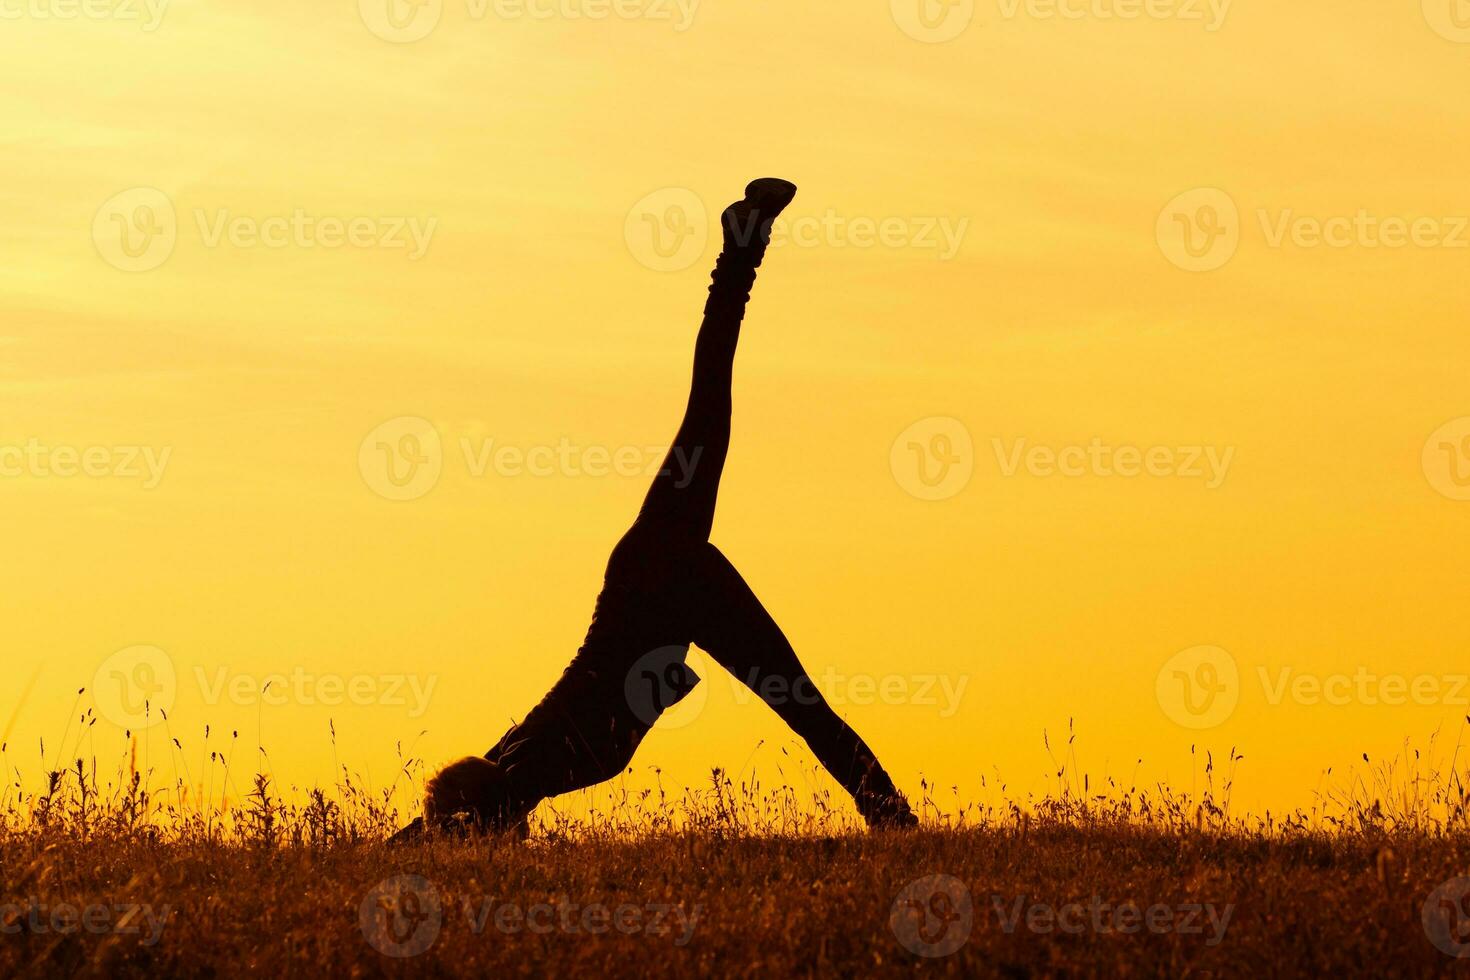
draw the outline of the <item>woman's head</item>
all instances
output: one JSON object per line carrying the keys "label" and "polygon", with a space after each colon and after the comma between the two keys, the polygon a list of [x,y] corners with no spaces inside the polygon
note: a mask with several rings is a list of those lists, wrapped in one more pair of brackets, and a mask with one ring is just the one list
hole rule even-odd
{"label": "woman's head", "polygon": [[487,830],[501,830],[509,817],[510,802],[508,797],[505,774],[500,767],[482,757],[465,757],[444,767],[428,781],[425,788],[424,811],[425,823],[430,827],[447,828],[462,820],[466,826]]}

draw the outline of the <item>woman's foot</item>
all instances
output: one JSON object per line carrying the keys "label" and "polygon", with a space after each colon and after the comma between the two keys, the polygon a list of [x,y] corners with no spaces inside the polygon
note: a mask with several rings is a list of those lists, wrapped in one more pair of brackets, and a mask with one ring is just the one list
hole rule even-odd
{"label": "woman's foot", "polygon": [[731,205],[723,212],[724,247],[726,254],[747,254],[762,255],[769,242],[773,222],[792,201],[797,191],[796,185],[778,178],[760,178],[747,185],[744,199]]}
{"label": "woman's foot", "polygon": [[855,801],[860,812],[872,830],[900,830],[918,827],[918,819],[902,794],[895,792],[891,794],[860,794]]}

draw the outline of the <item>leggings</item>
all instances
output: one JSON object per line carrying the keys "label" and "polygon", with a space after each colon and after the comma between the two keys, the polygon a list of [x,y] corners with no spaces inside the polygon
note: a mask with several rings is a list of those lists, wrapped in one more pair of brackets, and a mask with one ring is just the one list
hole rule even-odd
{"label": "leggings", "polygon": [[[833,710],[810,679],[785,635],[729,560],[709,541],[720,481],[730,443],[733,363],[741,325],[764,247],[728,247],[719,259],[695,347],[693,378],[686,413],[661,471],[654,480],[635,523],[614,549],[586,643],[551,692],[485,756],[505,772],[509,796],[499,822],[516,826],[543,799],[599,783],[622,773],[654,719],[630,703],[628,694],[640,682],[629,674],[653,649],[674,649],[678,663],[692,642],[762,698],[805,741],[820,762],[855,799],[861,812],[872,822],[907,806],[867,745]],[[670,700],[678,700],[697,679],[691,677]]]}

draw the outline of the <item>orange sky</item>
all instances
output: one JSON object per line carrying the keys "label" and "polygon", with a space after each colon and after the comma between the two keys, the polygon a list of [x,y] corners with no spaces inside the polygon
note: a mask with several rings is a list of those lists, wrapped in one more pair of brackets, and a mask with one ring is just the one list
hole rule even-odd
{"label": "orange sky", "polygon": [[[752,176],[779,174],[802,185],[762,276],[737,365],[736,434],[714,537],[764,599],[830,696],[911,792],[922,774],[971,796],[998,770],[1015,794],[1050,786],[1042,735],[1076,723],[1079,762],[1093,773],[1190,786],[1190,748],[1245,752],[1235,798],[1254,809],[1308,804],[1322,769],[1389,754],[1469,715],[1461,544],[1470,525],[1470,395],[1466,395],[1470,35],[1449,2],[1267,4],[1106,0],[785,4],[661,0],[300,4],[98,3],[80,15],[62,0],[0,2],[5,139],[0,149],[0,502],[9,559],[0,571],[11,670],[0,691],[3,720],[37,677],[9,736],[6,764],[36,776],[40,737],[52,765],[79,686],[105,715],[80,748],[111,764],[143,689],[171,704],[170,723],[199,778],[203,725],[265,742],[280,780],[308,786],[343,764],[390,784],[399,740],[433,762],[486,748],[547,689],[582,640],[608,549],[628,524],[682,407],[694,328],[714,247],[708,221]],[[710,666],[699,712],[651,736],[634,763],[694,785],[714,766],[800,782],[780,722]]]}

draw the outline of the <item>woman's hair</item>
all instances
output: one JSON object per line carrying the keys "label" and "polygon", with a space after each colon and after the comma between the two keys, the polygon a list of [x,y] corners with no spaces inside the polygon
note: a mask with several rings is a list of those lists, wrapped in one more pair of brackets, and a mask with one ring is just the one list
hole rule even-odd
{"label": "woman's hair", "polygon": [[487,829],[496,828],[503,821],[508,802],[505,791],[505,776],[500,767],[482,757],[471,756],[450,763],[429,779],[425,787],[424,810],[425,824],[437,827],[445,826],[463,813],[470,825]]}

